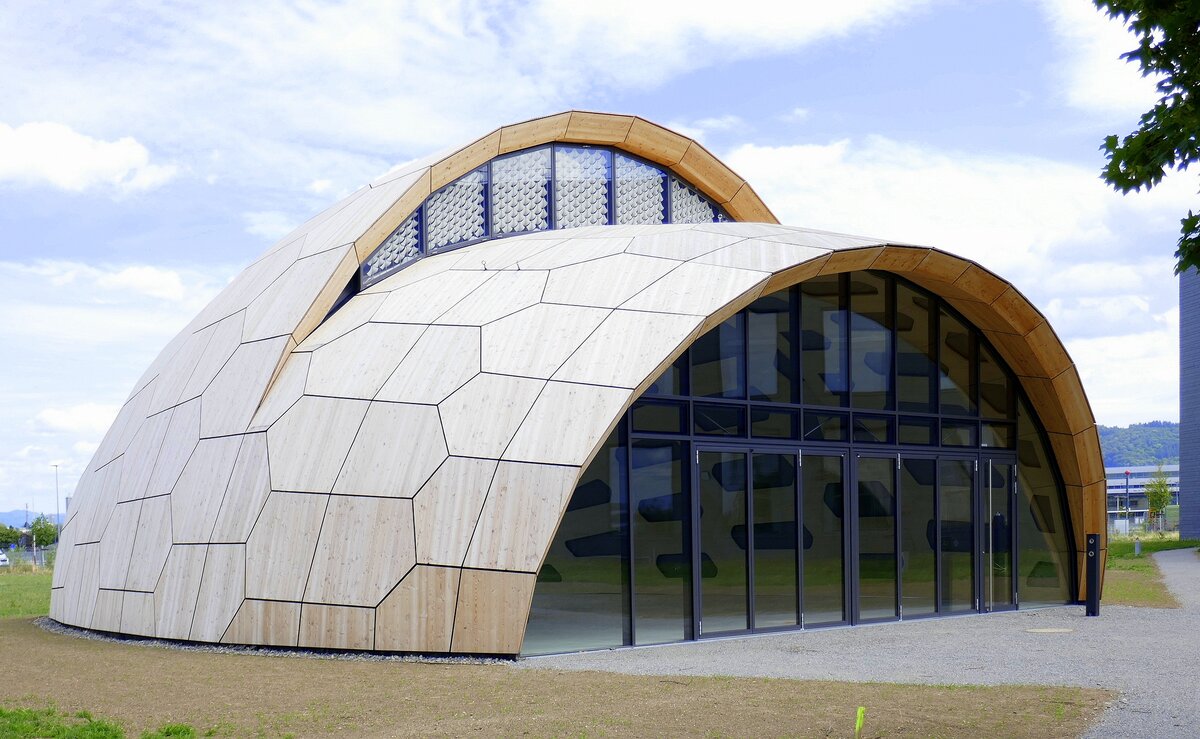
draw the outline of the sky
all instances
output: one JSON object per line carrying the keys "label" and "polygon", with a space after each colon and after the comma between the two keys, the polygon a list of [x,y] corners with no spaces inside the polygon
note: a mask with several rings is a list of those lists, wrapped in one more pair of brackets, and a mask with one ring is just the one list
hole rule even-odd
{"label": "sky", "polygon": [[54,464],[58,464],[62,494],[69,495],[117,410],[158,351],[240,270],[295,225],[399,163],[463,144],[501,125],[572,108],[637,114],[698,139],[752,184],[783,223],[939,247],[970,257],[1018,286],[1050,320],[1078,366],[1099,424],[1178,420],[1178,287],[1172,269],[1180,218],[1197,199],[1196,175],[1174,175],[1150,192],[1121,197],[1099,180],[1104,135],[1129,132],[1154,99],[1153,83],[1117,57],[1134,46],[1133,37],[1085,0],[893,0],[689,2],[453,2],[64,2],[0,3],[0,331],[0,509],[54,510]]}

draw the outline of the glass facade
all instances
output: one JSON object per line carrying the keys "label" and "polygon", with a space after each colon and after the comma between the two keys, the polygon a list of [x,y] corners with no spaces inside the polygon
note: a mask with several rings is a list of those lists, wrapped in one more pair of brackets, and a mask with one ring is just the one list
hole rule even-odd
{"label": "glass facade", "polygon": [[677,641],[722,634],[911,618],[1067,603],[1075,578],[1062,486],[1046,439],[1012,375],[980,333],[938,298],[895,276],[870,271],[816,278],[757,300],[695,341],[632,407],[581,480],[539,575],[524,648],[526,654]]}
{"label": "glass facade", "polygon": [[438,189],[365,260],[360,269],[357,286],[368,287],[424,256],[495,238],[524,233],[586,226],[721,222],[728,219],[723,210],[695,188],[664,169],[608,147],[554,144],[503,155]]}

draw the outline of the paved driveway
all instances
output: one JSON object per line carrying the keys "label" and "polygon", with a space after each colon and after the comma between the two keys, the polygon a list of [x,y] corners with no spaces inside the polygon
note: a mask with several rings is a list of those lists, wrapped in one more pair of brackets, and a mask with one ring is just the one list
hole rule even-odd
{"label": "paved driveway", "polygon": [[1047,684],[1104,687],[1121,691],[1121,696],[1089,737],[1183,737],[1200,736],[1200,570],[1200,559],[1194,550],[1175,550],[1154,555],[1172,591],[1184,606],[1180,610],[1103,606],[1100,618],[1085,618],[1083,607],[1069,607],[704,641],[695,643],[526,659],[519,664],[525,668],[600,670],[635,674],[751,676],[938,684]]}

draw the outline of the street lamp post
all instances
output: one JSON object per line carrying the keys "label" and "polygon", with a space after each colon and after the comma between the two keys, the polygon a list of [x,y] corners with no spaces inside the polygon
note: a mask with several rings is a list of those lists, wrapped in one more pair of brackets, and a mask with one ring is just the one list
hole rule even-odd
{"label": "street lamp post", "polygon": [[53,464],[55,472],[56,506],[56,515],[55,522],[56,528],[55,543],[57,544],[61,534],[61,523],[59,503],[59,485],[58,464]]}
{"label": "street lamp post", "polygon": [[1132,535],[1130,519],[1130,481],[1131,471],[1127,469],[1125,472],[1125,500],[1126,522],[1126,535]]}

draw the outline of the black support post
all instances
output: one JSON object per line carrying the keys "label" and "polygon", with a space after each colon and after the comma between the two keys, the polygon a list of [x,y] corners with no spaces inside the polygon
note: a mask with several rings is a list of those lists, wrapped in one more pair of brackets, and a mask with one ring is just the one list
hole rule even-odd
{"label": "black support post", "polygon": [[1086,582],[1087,586],[1086,609],[1086,615],[1090,617],[1099,616],[1100,590],[1100,535],[1096,533],[1088,533],[1086,539]]}

